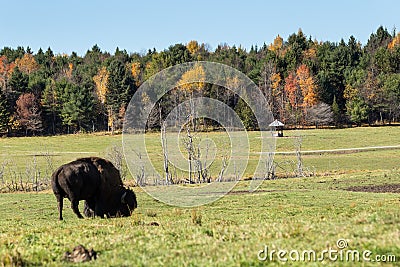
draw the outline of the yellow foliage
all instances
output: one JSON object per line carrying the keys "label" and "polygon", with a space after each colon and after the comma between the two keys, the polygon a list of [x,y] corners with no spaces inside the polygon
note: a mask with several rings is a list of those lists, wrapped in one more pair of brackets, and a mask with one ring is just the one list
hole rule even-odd
{"label": "yellow foliage", "polygon": [[183,74],[180,80],[178,81],[177,86],[183,90],[187,92],[191,93],[195,91],[199,91],[203,88],[204,88],[206,76],[205,72],[202,66],[200,65],[196,65],[192,68],[194,69],[189,70]]}
{"label": "yellow foliage", "polygon": [[39,69],[39,65],[31,54],[27,53],[21,58],[17,58],[15,61],[15,64],[19,69],[22,72],[29,74]]}
{"label": "yellow foliage", "polygon": [[345,89],[343,95],[345,99],[349,100],[353,100],[355,98],[359,95],[359,91],[355,88],[354,89],[351,85],[347,84],[346,83]]}
{"label": "yellow foliage", "polygon": [[276,52],[280,50],[283,46],[283,39],[278,33],[278,35],[274,40],[272,44],[270,44],[269,49],[270,50],[274,52]]}
{"label": "yellow foliage", "polygon": [[139,86],[140,84],[140,77],[142,72],[141,68],[141,64],[138,62],[134,62],[133,64],[132,62],[131,71],[132,77],[134,78],[136,86]]}
{"label": "yellow foliage", "polygon": [[189,51],[192,55],[198,52],[200,48],[198,42],[194,40],[193,40],[189,42],[186,46]]}
{"label": "yellow foliage", "polygon": [[271,82],[272,94],[275,96],[279,95],[280,93],[279,87],[281,84],[282,79],[279,73],[273,73],[270,78]]}
{"label": "yellow foliage", "polygon": [[106,100],[106,94],[108,90],[107,87],[107,83],[109,75],[108,71],[107,71],[106,67],[103,66],[103,67],[99,69],[98,74],[93,77],[96,87],[96,93],[101,103],[104,104]]}
{"label": "yellow foliage", "polygon": [[147,104],[151,103],[151,99],[150,98],[146,92],[142,92],[141,99],[141,100],[144,105],[148,105]]}
{"label": "yellow foliage", "polygon": [[307,59],[315,59],[317,56],[317,51],[315,47],[312,47],[308,49],[303,52],[304,58]]}
{"label": "yellow foliage", "polygon": [[113,128],[114,121],[114,117],[112,108],[108,108],[108,127]]}
{"label": "yellow foliage", "polygon": [[236,76],[235,76],[231,78],[229,77],[228,76],[226,83],[229,89],[237,89],[239,86],[240,82],[238,77]]}
{"label": "yellow foliage", "polygon": [[273,73],[271,76],[271,81],[272,87],[273,89],[277,89],[279,86],[282,80],[280,74],[278,73]]}

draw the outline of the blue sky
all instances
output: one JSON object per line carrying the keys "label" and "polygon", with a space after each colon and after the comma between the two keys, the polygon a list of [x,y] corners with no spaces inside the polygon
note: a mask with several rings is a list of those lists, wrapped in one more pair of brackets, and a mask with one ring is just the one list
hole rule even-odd
{"label": "blue sky", "polygon": [[301,28],[306,35],[318,40],[339,42],[342,37],[346,40],[352,35],[364,45],[371,34],[381,25],[385,27],[391,32],[396,27],[400,27],[400,1],[394,0],[365,1],[347,0],[316,1],[306,0],[301,1],[277,0],[224,1],[212,0],[185,1],[181,0],[159,1],[155,0],[137,1],[72,0],[66,1],[23,0],[17,1],[1,1],[1,21],[0,48],[5,47],[30,46],[35,53],[41,47],[45,49],[50,46],[55,53],[70,53],[75,50],[81,56],[96,43],[104,51],[113,53],[116,47],[132,52],[144,52],[151,48],[162,50],[175,43],[186,43],[191,40],[207,43],[214,49],[219,44],[224,43],[249,48],[253,45],[270,44],[278,33],[286,40],[289,35],[296,32]]}

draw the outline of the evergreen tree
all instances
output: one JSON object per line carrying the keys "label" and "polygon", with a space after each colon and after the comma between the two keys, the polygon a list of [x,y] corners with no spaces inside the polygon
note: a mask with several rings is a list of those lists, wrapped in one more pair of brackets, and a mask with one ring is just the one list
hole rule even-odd
{"label": "evergreen tree", "polygon": [[56,83],[53,79],[50,78],[46,80],[46,85],[44,90],[42,96],[41,102],[43,106],[44,116],[44,120],[45,128],[48,128],[48,131],[53,135],[57,133],[56,129],[58,125],[61,125],[61,121],[60,117],[61,111],[61,97],[63,94],[64,89],[66,85],[66,81],[64,80]]}
{"label": "evergreen tree", "polygon": [[105,103],[108,109],[109,126],[113,132],[117,124],[118,116],[121,115],[120,111],[125,109],[135,91],[135,84],[131,74],[120,60],[116,59],[111,62],[107,69],[109,73],[107,84],[107,88],[106,99]]}
{"label": "evergreen tree", "polygon": [[38,52],[36,53],[35,58],[36,62],[41,65],[45,63],[45,56],[43,51],[42,48],[39,48]]}
{"label": "evergreen tree", "polygon": [[0,133],[8,131],[10,116],[9,106],[7,101],[6,97],[2,91],[0,89]]}
{"label": "evergreen tree", "polygon": [[67,83],[63,95],[63,102],[62,106],[61,113],[62,120],[64,125],[67,125],[69,134],[71,127],[77,130],[89,129],[89,124],[92,120],[92,114],[94,102],[92,93],[88,89],[84,87],[82,88],[76,85],[71,83]]}
{"label": "evergreen tree", "polygon": [[25,53],[25,49],[21,46],[18,46],[17,49],[13,49],[9,47],[5,47],[0,51],[0,55],[4,55],[8,58],[9,62],[13,62],[14,61],[18,58],[22,58],[23,57]]}
{"label": "evergreen tree", "polygon": [[360,99],[356,99],[356,100],[349,101],[347,104],[347,115],[351,118],[349,119],[358,125],[356,126],[361,126],[362,122],[368,119],[368,106],[364,101]]}
{"label": "evergreen tree", "polygon": [[28,92],[29,84],[29,79],[28,75],[23,73],[16,67],[12,73],[12,74],[8,82],[8,87],[7,98],[9,105],[10,109],[9,111],[11,114],[14,113],[15,109],[16,102],[20,95],[24,93]]}
{"label": "evergreen tree", "polygon": [[169,47],[167,52],[169,55],[171,61],[170,62],[171,66],[173,65],[180,64],[191,61],[192,59],[190,52],[187,48],[187,47],[182,44],[176,44],[174,45]]}
{"label": "evergreen tree", "polygon": [[334,96],[332,105],[333,119],[336,125],[340,125],[342,120],[341,117],[341,111],[338,104],[336,100],[336,96]]}
{"label": "evergreen tree", "polygon": [[29,76],[21,72],[18,67],[16,67],[13,72],[9,81],[9,87],[14,93],[20,95],[18,94],[24,93],[28,91],[29,80]]}

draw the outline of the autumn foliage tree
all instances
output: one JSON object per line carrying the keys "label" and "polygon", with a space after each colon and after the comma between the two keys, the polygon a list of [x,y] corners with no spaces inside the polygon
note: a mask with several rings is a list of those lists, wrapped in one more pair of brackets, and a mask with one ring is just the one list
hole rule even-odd
{"label": "autumn foliage tree", "polygon": [[0,89],[1,87],[4,91],[8,91],[7,90],[8,81],[15,67],[15,63],[13,62],[10,63],[5,55],[1,55],[3,56],[0,56]]}
{"label": "autumn foliage tree", "polygon": [[206,75],[204,70],[202,66],[200,65],[196,65],[192,68],[194,69],[189,70],[183,74],[181,78],[178,82],[179,88],[184,92],[191,94],[194,92],[199,92],[204,88]]}
{"label": "autumn foliage tree", "polygon": [[142,76],[143,75],[141,63],[137,62],[133,62],[131,68],[131,73],[133,78],[135,82],[135,84],[138,88],[141,84]]}
{"label": "autumn foliage tree", "polygon": [[26,93],[21,95],[16,102],[16,107],[17,119],[18,123],[25,131],[26,136],[30,130],[34,135],[42,130],[42,123],[40,107],[37,99],[33,93]]}
{"label": "autumn foliage tree", "polygon": [[283,43],[283,39],[278,33],[278,36],[274,39],[273,43],[269,45],[268,49],[274,52],[279,56],[283,55],[282,54]]}
{"label": "autumn foliage tree", "polygon": [[390,50],[394,50],[395,47],[400,45],[400,33],[398,33],[392,40],[388,45],[388,49]]}
{"label": "autumn foliage tree", "polygon": [[98,70],[98,72],[93,78],[96,87],[96,91],[95,92],[100,103],[105,104],[106,100],[107,91],[107,85],[109,74],[109,73],[106,67],[104,66]]}
{"label": "autumn foliage tree", "polygon": [[313,77],[310,73],[310,71],[308,67],[304,64],[303,64],[298,67],[298,68],[296,72],[297,79],[298,81],[298,85],[300,88],[302,94],[303,100],[303,107],[305,108],[310,107],[316,104],[317,102],[316,87],[317,87],[315,79]]}
{"label": "autumn foliage tree", "polygon": [[181,101],[181,94],[183,94],[183,100],[189,98],[190,104],[190,117],[193,129],[197,129],[196,128],[194,117],[195,108],[193,104],[193,98],[195,94],[201,94],[205,86],[205,82],[206,76],[204,69],[201,65],[196,65],[191,69],[182,74],[181,79],[177,83],[177,89],[176,93],[178,94],[178,101]]}
{"label": "autumn foliage tree", "polygon": [[[271,44],[255,45],[249,49],[239,46],[222,43],[212,50],[209,45],[193,40],[185,44],[179,43],[173,44],[160,52],[153,48],[145,52],[129,52],[117,48],[113,54],[102,51],[96,44],[82,56],[73,51],[70,55],[54,53],[50,48],[40,49],[35,53],[28,47],[8,47],[0,48],[0,88],[2,95],[0,111],[2,132],[7,131],[11,134],[36,133],[27,128],[23,113],[22,103],[27,97],[22,95],[33,93],[43,122],[43,132],[47,134],[67,133],[71,130],[98,131],[120,129],[126,108],[134,92],[141,84],[159,71],[177,64],[202,60],[226,64],[246,74],[261,90],[266,97],[274,116],[286,124],[301,125],[328,123],[332,110],[335,125],[368,123],[375,124],[395,123],[400,121],[400,34],[395,31],[389,32],[385,27],[379,27],[376,32],[371,34],[366,44],[362,44],[352,36],[347,41],[341,40],[337,42],[325,41],[321,42],[306,35],[300,30],[285,39],[279,34],[271,40]],[[195,65],[193,69],[189,70],[176,80],[176,86],[159,106],[163,117],[177,105],[194,97],[203,95],[219,100],[238,113],[245,121],[249,128],[254,127],[248,107],[234,93],[219,86],[205,83],[203,70]],[[151,129],[159,129],[160,112],[152,111],[149,125]],[[22,97],[19,102],[21,117],[17,113],[17,100]],[[154,99],[152,95],[142,95],[143,99]],[[322,118],[318,113],[325,114]]]}
{"label": "autumn foliage tree", "polygon": [[188,43],[186,46],[189,51],[192,55],[194,55],[198,52],[200,48],[198,42],[194,40],[193,40],[189,42]]}
{"label": "autumn foliage tree", "polygon": [[302,104],[302,97],[301,92],[299,89],[299,85],[295,73],[290,73],[286,79],[285,80],[285,84],[284,88],[285,92],[288,97],[289,102],[292,108],[296,109],[297,110]]}
{"label": "autumn foliage tree", "polygon": [[15,60],[15,64],[19,69],[22,72],[29,75],[30,74],[35,71],[39,69],[39,66],[36,61],[32,54],[26,53],[22,58],[18,58]]}

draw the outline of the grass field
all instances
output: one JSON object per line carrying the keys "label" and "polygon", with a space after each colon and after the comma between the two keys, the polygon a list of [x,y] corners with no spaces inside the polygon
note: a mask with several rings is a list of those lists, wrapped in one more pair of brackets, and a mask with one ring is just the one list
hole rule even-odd
{"label": "grass field", "polygon": [[[155,200],[136,186],[139,208],[128,218],[78,220],[69,207],[69,201],[65,200],[64,222],[57,221],[57,207],[55,198],[49,190],[36,193],[0,193],[0,266],[13,263],[31,266],[70,266],[74,264],[62,261],[63,254],[77,245],[81,244],[98,252],[98,260],[80,265],[87,266],[263,266],[268,264],[279,266],[283,264],[275,252],[272,259],[260,260],[258,256],[265,256],[264,249],[288,251],[285,256],[291,265],[303,266],[306,262],[291,260],[288,253],[294,251],[314,250],[319,257],[324,250],[338,250],[337,241],[344,238],[348,246],[341,251],[371,251],[370,262],[362,261],[329,260],[327,254],[324,261],[305,261],[314,267],[323,264],[330,266],[398,266],[400,259],[400,212],[400,192],[397,188],[391,193],[355,192],[346,190],[351,187],[400,184],[400,149],[355,151],[339,153],[316,153],[303,155],[304,165],[315,168],[317,175],[313,177],[270,180],[264,181],[255,193],[248,193],[249,181],[240,181],[231,193],[211,204],[195,208],[182,208],[170,206]],[[68,136],[0,139],[1,152],[0,163],[6,161],[17,172],[23,173],[36,157],[38,169],[47,169],[49,155],[54,166],[82,156],[93,155],[106,156],[110,148],[121,143],[121,136],[72,135]],[[303,135],[302,151],[399,145],[400,127],[382,127],[326,130],[285,131],[288,138],[277,139],[277,152],[294,151],[292,136]],[[260,141],[256,133],[250,133],[251,158],[250,169],[254,167],[257,157],[257,147]],[[160,157],[157,147],[158,136],[152,133],[149,137],[154,159]],[[277,154],[275,160],[283,166],[295,156]],[[209,133],[208,137],[215,135],[215,144],[219,144],[218,133]],[[173,187],[154,187],[154,190],[173,190]],[[378,256],[387,262],[376,262]],[[5,171],[4,181],[10,178]],[[292,252],[292,259],[297,255]]]}
{"label": "grass field", "polygon": [[[62,164],[80,157],[89,156],[107,156],[115,148],[121,147],[122,135],[113,136],[105,135],[69,135],[67,136],[42,137],[10,138],[0,139],[0,181],[7,181],[14,177],[14,180],[30,180],[32,168],[39,172],[42,178],[49,178],[54,168]],[[400,146],[400,127],[362,127],[364,128],[285,131],[285,138],[276,138],[276,153],[274,160],[277,165],[277,175],[292,174],[296,162],[294,141],[296,136],[302,136],[302,151],[340,149],[385,146]],[[331,153],[322,152],[310,154],[304,153],[302,157],[304,166],[310,170],[320,175],[369,170],[384,169],[389,169],[398,165],[397,157],[400,148],[387,150],[348,151]],[[216,145],[218,152],[213,163],[210,168],[211,176],[215,178],[221,170],[222,162],[222,156],[229,154],[229,140],[223,133],[217,132],[199,134],[197,140],[212,139]],[[147,152],[152,163],[158,172],[162,173],[163,160],[159,134],[153,133],[146,135]],[[257,132],[248,132],[250,149],[249,154],[249,163],[244,173],[244,178],[251,178],[259,160],[261,139]],[[186,178],[187,173],[178,173],[179,178]],[[182,154],[186,154],[182,145],[181,147]],[[278,154],[281,152],[289,152],[292,154]],[[2,166],[5,167],[1,176]]]}

